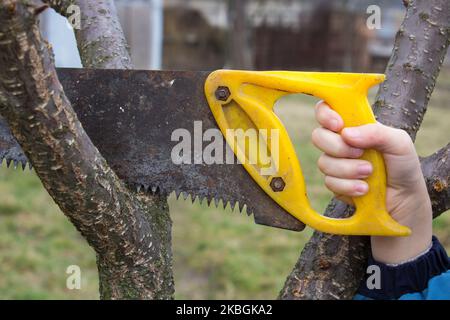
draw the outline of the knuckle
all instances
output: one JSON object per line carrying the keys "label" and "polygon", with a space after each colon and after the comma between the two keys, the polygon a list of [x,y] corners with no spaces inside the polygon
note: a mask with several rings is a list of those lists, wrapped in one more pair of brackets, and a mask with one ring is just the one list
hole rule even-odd
{"label": "knuckle", "polygon": [[385,135],[383,131],[383,126],[384,125],[376,123],[378,124],[374,124],[370,125],[370,129],[368,133],[368,138],[369,140],[374,142],[377,144],[384,144],[385,140]]}
{"label": "knuckle", "polygon": [[333,186],[332,179],[330,176],[325,176],[324,183],[327,188],[331,190],[333,190]]}
{"label": "knuckle", "polygon": [[408,153],[414,150],[414,145],[412,140],[408,133],[404,130],[400,129],[395,129],[396,133],[397,137],[398,135],[398,140],[400,149],[399,151],[403,153]]}
{"label": "knuckle", "polygon": [[320,170],[321,171],[325,173],[326,169],[327,169],[326,167],[327,161],[326,156],[327,155],[323,154],[318,158],[317,163],[317,165]]}
{"label": "knuckle", "polygon": [[317,146],[320,140],[320,134],[321,128],[317,128],[313,129],[313,130],[311,134],[312,142]]}
{"label": "knuckle", "polygon": [[316,113],[316,119],[318,123],[322,125],[326,122],[327,118],[326,112],[322,109],[318,109],[318,111]]}

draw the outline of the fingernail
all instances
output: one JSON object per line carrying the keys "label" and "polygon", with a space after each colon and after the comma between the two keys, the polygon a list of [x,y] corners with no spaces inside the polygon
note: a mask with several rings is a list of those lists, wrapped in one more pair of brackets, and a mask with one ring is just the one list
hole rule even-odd
{"label": "fingernail", "polygon": [[356,128],[352,127],[353,128],[346,128],[344,129],[345,133],[345,135],[349,137],[350,138],[356,139],[360,137],[361,135],[360,130]]}
{"label": "fingernail", "polygon": [[360,183],[355,186],[355,190],[357,194],[358,195],[362,195],[366,193],[367,193],[368,189],[368,185],[363,183]]}
{"label": "fingernail", "polygon": [[350,152],[352,157],[357,158],[361,157],[363,155],[364,151],[364,150],[356,148],[351,148]]}
{"label": "fingernail", "polygon": [[359,175],[367,176],[368,175],[372,173],[372,166],[369,164],[362,164],[357,167],[357,171]]}

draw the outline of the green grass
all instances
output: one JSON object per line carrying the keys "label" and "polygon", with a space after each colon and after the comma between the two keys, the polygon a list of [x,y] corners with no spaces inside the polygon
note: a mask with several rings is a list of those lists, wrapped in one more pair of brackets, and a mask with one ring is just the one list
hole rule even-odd
{"label": "green grass", "polygon": [[[170,197],[169,202],[174,224],[173,229],[175,278],[177,290],[175,297],[189,299],[256,299],[275,298],[292,268],[311,233],[309,228],[302,234],[255,225],[247,214],[208,207]],[[94,253],[52,201],[33,172],[9,169],[0,167],[0,299],[98,299],[98,284]],[[292,137],[308,186],[308,192],[315,210],[323,211],[331,195],[323,186],[322,176],[315,165],[319,153],[310,143],[310,132],[316,125],[313,112],[314,99],[304,96],[292,96],[282,100],[276,110]],[[450,140],[448,125],[450,111],[448,107],[450,72],[445,71],[440,80],[416,143],[420,155],[427,155],[444,145]],[[69,265],[79,265],[82,273],[82,290],[66,290],[66,270]],[[448,212],[435,221],[435,232],[450,250],[450,216]]]}
{"label": "green grass", "polygon": [[[46,299],[53,298],[66,299],[79,298],[94,299],[98,297],[97,288],[98,284],[94,253],[49,197],[34,173],[29,171],[22,172],[2,167],[0,173],[0,299]],[[82,290],[69,291],[66,287],[66,268],[74,263],[82,268]]]}

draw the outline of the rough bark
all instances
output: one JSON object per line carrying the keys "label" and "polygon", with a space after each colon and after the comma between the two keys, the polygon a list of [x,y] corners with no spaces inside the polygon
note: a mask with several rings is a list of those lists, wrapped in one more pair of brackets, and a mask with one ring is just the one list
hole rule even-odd
{"label": "rough bark", "polygon": [[445,147],[428,157],[421,159],[421,167],[425,178],[433,209],[433,217],[436,218],[442,213],[450,209],[450,143],[445,146]]}
{"label": "rough bark", "polygon": [[76,0],[43,0],[50,6],[63,16],[70,17],[73,12],[68,9],[72,5],[76,5],[80,8],[81,18],[81,29],[75,29],[75,34],[80,55],[82,62],[84,68],[132,69],[133,67],[128,48],[117,14],[114,1]]}
{"label": "rough bark", "polygon": [[[127,43],[118,18],[114,2],[110,0],[101,2],[92,0],[44,0],[54,9],[63,16],[69,17],[73,13],[69,9],[70,5],[75,5],[79,6],[81,15],[81,29],[75,29],[75,34],[80,55],[83,66],[87,68],[122,69],[132,69],[133,66],[128,49]],[[166,198],[158,195],[147,195],[141,194],[139,197],[144,201],[151,203],[152,205],[159,204],[154,213],[159,216],[162,229],[167,229],[167,234],[171,234],[171,225]],[[114,288],[109,288],[112,283],[106,275],[111,275],[107,265],[98,263],[100,279],[100,294],[104,297],[103,291],[109,291]],[[171,279],[170,287],[174,287],[171,265],[171,261],[166,261],[166,268],[161,268],[161,272],[169,272],[167,279]],[[171,239],[169,236],[163,244],[164,250],[171,254]]]}
{"label": "rough bark", "polygon": [[[45,7],[40,0],[5,0],[0,5],[0,113],[7,121],[14,135],[29,159],[46,189],[64,213],[81,233],[96,252],[99,271],[101,298],[168,299],[173,297],[174,288],[172,272],[171,239],[171,224],[165,200],[137,194],[127,188],[109,167],[82,128],[58,80],[50,46],[43,41],[37,23],[37,16]],[[86,21],[91,20],[91,24],[98,23],[98,28],[105,31],[107,41],[103,42],[99,31],[93,26],[77,32],[78,43],[82,46],[86,42],[86,48],[81,50],[83,63],[91,67],[130,68],[131,64],[124,46],[110,47],[108,43],[123,36],[117,21],[112,1],[103,1],[101,8],[94,6],[95,1],[76,1],[83,9]],[[60,10],[73,1],[46,1]],[[102,59],[96,58],[95,48],[104,48]],[[116,30],[107,33],[108,25],[113,19]],[[94,19],[96,9],[102,17]]]}
{"label": "rough bark", "polygon": [[[406,130],[413,139],[420,126],[450,41],[450,0],[413,0],[408,2],[407,12],[396,38],[394,49],[386,70],[387,80],[380,88],[375,104],[374,109],[379,121],[388,125]],[[368,237],[355,237],[337,236],[315,232],[303,250],[292,272],[288,277],[278,298],[285,299],[349,299],[353,297],[364,274],[367,256],[370,249]],[[449,176],[447,155],[449,146],[422,162],[433,204],[435,217],[448,206],[448,182]],[[337,200],[332,200],[325,213],[328,216],[339,218],[349,215],[352,209]]]}

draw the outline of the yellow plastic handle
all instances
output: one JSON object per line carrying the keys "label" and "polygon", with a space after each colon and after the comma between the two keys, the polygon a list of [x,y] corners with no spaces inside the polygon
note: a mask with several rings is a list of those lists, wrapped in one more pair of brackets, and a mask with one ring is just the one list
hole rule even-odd
{"label": "yellow plastic handle", "polygon": [[291,141],[285,128],[273,110],[275,102],[282,96],[293,93],[302,93],[312,95],[324,100],[343,118],[345,127],[357,126],[375,122],[375,118],[367,99],[367,92],[370,87],[384,81],[384,75],[380,74],[333,73],[272,71],[267,72],[249,71],[218,70],[209,75],[205,84],[205,94],[212,112],[226,140],[238,159],[261,188],[278,204],[295,217],[313,228],[326,233],[350,235],[406,236],[410,234],[410,229],[397,223],[388,213],[385,206],[386,184],[386,174],[382,155],[374,150],[366,150],[361,158],[370,161],[374,167],[373,174],[366,180],[370,189],[366,195],[353,198],[356,208],[355,212],[350,218],[337,219],[326,217],[316,212],[309,203],[302,171]]}

